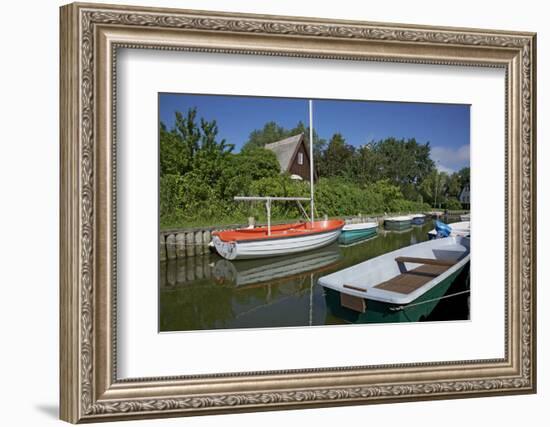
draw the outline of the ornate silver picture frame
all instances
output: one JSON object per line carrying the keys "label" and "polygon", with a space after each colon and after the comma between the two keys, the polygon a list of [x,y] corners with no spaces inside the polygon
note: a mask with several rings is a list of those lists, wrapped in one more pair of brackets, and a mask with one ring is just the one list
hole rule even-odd
{"label": "ornate silver picture frame", "polygon": [[[60,258],[60,418],[73,423],[252,411],[528,393],[536,392],[536,99],[536,35],[531,33],[377,23],[89,4],[72,4],[61,7],[60,118],[61,151]],[[122,48],[274,56],[456,66],[498,67],[505,71],[505,175],[497,178],[505,181],[505,230],[505,247],[500,249],[505,259],[505,288],[504,357],[498,359],[320,368],[165,377],[121,379],[117,376],[117,303],[116,116],[117,50]]]}

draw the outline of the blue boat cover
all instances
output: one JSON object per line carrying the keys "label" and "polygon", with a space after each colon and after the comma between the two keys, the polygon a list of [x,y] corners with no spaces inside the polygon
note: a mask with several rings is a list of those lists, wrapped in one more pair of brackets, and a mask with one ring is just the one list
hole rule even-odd
{"label": "blue boat cover", "polygon": [[435,220],[435,229],[437,233],[437,237],[441,238],[448,237],[451,233],[452,230],[450,226],[439,220]]}

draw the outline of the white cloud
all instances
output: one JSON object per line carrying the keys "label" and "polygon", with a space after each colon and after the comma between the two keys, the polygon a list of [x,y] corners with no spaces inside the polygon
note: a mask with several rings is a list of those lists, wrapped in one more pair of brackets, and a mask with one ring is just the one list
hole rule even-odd
{"label": "white cloud", "polygon": [[470,161],[470,145],[468,144],[459,147],[455,149],[446,147],[436,146],[431,146],[431,157],[434,161],[438,170],[450,173],[457,171],[464,167],[469,167]]}
{"label": "white cloud", "polygon": [[439,163],[436,163],[436,169],[440,172],[444,172],[450,175],[451,174],[456,171],[454,170],[444,166]]}

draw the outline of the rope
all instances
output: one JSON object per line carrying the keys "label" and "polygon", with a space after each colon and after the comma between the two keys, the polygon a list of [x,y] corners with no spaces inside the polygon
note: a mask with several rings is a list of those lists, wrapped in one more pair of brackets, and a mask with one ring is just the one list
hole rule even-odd
{"label": "rope", "polygon": [[435,301],[437,301],[455,296],[471,292],[468,289],[467,291],[463,291],[448,295],[437,298],[431,299],[417,303],[414,303],[403,306],[390,307],[391,312],[392,311],[400,311],[410,307],[416,306],[424,304]]}

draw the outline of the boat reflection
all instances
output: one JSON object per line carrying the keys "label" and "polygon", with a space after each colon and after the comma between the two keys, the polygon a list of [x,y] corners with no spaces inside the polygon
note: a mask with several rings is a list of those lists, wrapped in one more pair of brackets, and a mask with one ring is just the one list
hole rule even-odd
{"label": "boat reflection", "polygon": [[160,264],[161,287],[171,287],[183,285],[189,286],[200,281],[207,280],[220,286],[240,287],[245,286],[281,282],[300,277],[312,272],[320,273],[338,266],[343,257],[343,251],[336,243],[321,249],[291,256],[249,260],[230,261],[213,254],[173,260]]}
{"label": "boat reflection", "polygon": [[279,282],[305,275],[311,272],[320,272],[333,267],[342,259],[342,253],[338,245],[334,244],[319,250],[291,256],[261,260],[245,260],[234,262],[222,259],[215,262],[212,273],[217,282],[221,284],[230,284],[238,287],[270,283]]}

